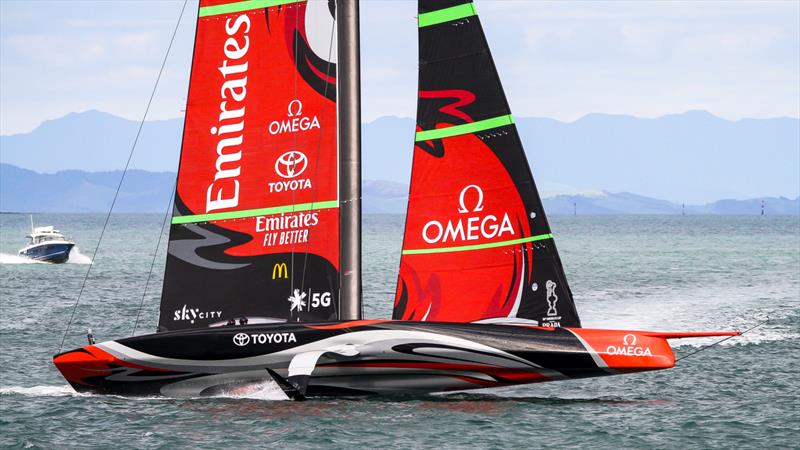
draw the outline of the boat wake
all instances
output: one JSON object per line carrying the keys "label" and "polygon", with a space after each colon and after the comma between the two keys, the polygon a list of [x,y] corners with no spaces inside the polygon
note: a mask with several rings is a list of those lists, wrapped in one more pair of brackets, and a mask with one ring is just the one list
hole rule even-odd
{"label": "boat wake", "polygon": [[23,256],[18,255],[14,254],[0,253],[0,264],[43,264],[42,262]]}
{"label": "boat wake", "polygon": [[219,398],[251,399],[253,400],[284,401],[289,399],[282,389],[273,380],[267,380],[239,386],[225,390],[212,397]]}
{"label": "boat wake", "polygon": [[[664,291],[655,290],[649,291],[640,289],[635,295],[627,291],[612,291],[598,292],[588,295],[583,307],[584,326],[590,328],[668,331],[712,330],[734,330],[745,331],[769,319],[764,323],[744,334],[721,342],[721,346],[757,345],[765,343],[800,339],[796,323],[800,311],[796,300],[780,297],[793,290],[792,285],[776,289],[777,295],[765,297],[756,287],[716,288],[712,294],[700,288]],[[677,339],[669,341],[672,347],[703,347],[722,340],[721,338],[707,338]],[[661,310],[660,314],[650,313],[655,308]]]}
{"label": "boat wake", "polygon": [[79,247],[75,246],[70,253],[69,259],[66,263],[73,264],[92,264],[92,259],[88,256],[81,253]]}
{"label": "boat wake", "polygon": [[[766,343],[800,339],[800,335],[793,331],[790,326],[785,325],[785,321],[771,316],[767,323],[762,324],[743,335],[733,337],[728,339],[716,337],[712,338],[685,339],[671,340],[670,343],[673,348],[686,347],[693,347],[698,348],[714,344],[718,341],[720,346],[730,346],[757,345]],[[766,315],[760,320],[751,319],[747,320],[735,320],[731,321],[738,326],[728,326],[727,329],[736,329],[743,332],[766,320]]]}
{"label": "boat wake", "polygon": [[[218,394],[210,397],[215,398],[246,399],[272,401],[288,401],[289,399],[278,385],[271,381],[266,381],[242,386],[222,392]],[[50,397],[83,397],[92,396],[95,394],[83,393],[79,393],[69,386],[59,385],[42,385],[38,386],[10,386],[0,387],[0,396]],[[168,399],[167,397],[143,397],[149,399],[161,400]]]}
{"label": "boat wake", "polygon": [[0,387],[0,396],[11,395],[19,395],[33,397],[53,397],[76,396],[83,396],[86,394],[78,394],[75,390],[68,386],[61,386],[44,385],[40,386],[31,386],[27,387],[21,386],[14,386]]}

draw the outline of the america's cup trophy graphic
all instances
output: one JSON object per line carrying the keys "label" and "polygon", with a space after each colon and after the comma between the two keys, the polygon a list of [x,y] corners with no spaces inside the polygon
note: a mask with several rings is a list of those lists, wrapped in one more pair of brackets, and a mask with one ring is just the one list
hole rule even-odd
{"label": "america's cup trophy graphic", "polygon": [[557,315],[556,304],[558,300],[558,297],[555,293],[556,283],[551,280],[547,280],[546,285],[547,293],[546,300],[548,304],[548,308],[547,315],[548,317]]}

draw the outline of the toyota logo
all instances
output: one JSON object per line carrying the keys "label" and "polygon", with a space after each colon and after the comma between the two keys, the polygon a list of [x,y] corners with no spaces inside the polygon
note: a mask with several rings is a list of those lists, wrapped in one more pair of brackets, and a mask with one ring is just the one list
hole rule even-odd
{"label": "toyota logo", "polygon": [[242,347],[247,345],[250,341],[250,336],[245,333],[237,333],[237,334],[233,336],[233,341],[235,345]]}
{"label": "toyota logo", "polygon": [[275,170],[278,175],[284,178],[294,178],[300,175],[306,170],[308,163],[307,157],[300,151],[293,150],[285,153],[278,157],[275,164]]}
{"label": "toyota logo", "polygon": [[635,335],[631,334],[626,334],[623,339],[623,341],[624,345],[629,346],[635,346],[637,341],[637,339]]}

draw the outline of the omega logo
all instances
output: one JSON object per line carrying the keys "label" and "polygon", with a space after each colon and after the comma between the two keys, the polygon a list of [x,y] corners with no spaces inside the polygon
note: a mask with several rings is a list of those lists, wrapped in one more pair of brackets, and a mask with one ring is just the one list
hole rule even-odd
{"label": "omega logo", "polygon": [[[508,214],[504,211],[500,217],[494,214],[471,214],[465,217],[460,215],[446,221],[438,220],[428,221],[421,230],[421,236],[426,243],[431,244],[466,241],[473,241],[481,239],[492,239],[506,235],[513,236],[515,232]],[[477,185],[468,185],[461,190],[459,195],[457,212],[462,215],[470,213],[481,213],[484,209],[484,194],[482,188]],[[473,205],[474,199],[474,207],[470,210],[467,204]]]}
{"label": "omega logo", "polygon": [[467,192],[474,189],[477,193],[478,196],[476,205],[472,212],[479,212],[483,210],[483,191],[479,186],[475,185],[467,185],[461,192],[459,198],[459,206],[458,212],[463,214],[469,212],[468,208],[465,205],[465,197]]}
{"label": "omega logo", "polygon": [[285,133],[291,133],[304,132],[313,129],[320,129],[320,123],[317,115],[307,116],[303,116],[303,103],[298,99],[294,99],[289,102],[287,108],[287,118],[271,121],[267,128],[268,132],[272,135],[279,135]]}
{"label": "omega logo", "polygon": [[[302,113],[302,106],[303,106],[301,101],[297,99],[291,101],[288,105],[287,110],[287,116],[290,117],[300,116]],[[293,106],[296,106],[296,110],[294,113],[293,110]]]}

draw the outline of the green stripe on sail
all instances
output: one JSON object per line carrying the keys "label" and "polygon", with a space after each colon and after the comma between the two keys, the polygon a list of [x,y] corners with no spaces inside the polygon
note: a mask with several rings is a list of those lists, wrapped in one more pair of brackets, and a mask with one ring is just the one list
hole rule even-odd
{"label": "green stripe on sail", "polygon": [[246,210],[183,216],[177,216],[172,218],[172,224],[181,224],[245,218],[257,216],[278,214],[335,208],[339,207],[339,202],[335,200],[328,201],[290,205]]}
{"label": "green stripe on sail", "polygon": [[524,238],[481,244],[458,246],[423,249],[410,249],[401,251],[403,255],[426,254],[441,253],[467,251],[476,250],[500,247],[548,239],[552,239],[552,234],[543,234]]}
{"label": "green stripe on sail", "polygon": [[475,8],[473,3],[468,3],[421,14],[418,17],[418,25],[420,28],[460,19],[477,15]]}
{"label": "green stripe on sail", "polygon": [[416,133],[416,142],[436,139],[440,139],[455,136],[478,132],[513,124],[514,120],[511,114],[492,118],[470,123],[437,129],[420,131]]}
{"label": "green stripe on sail", "polygon": [[199,11],[199,17],[204,17],[241,12],[250,10],[259,9],[288,4],[305,2],[307,0],[247,0],[237,2],[211,6],[201,7]]}

